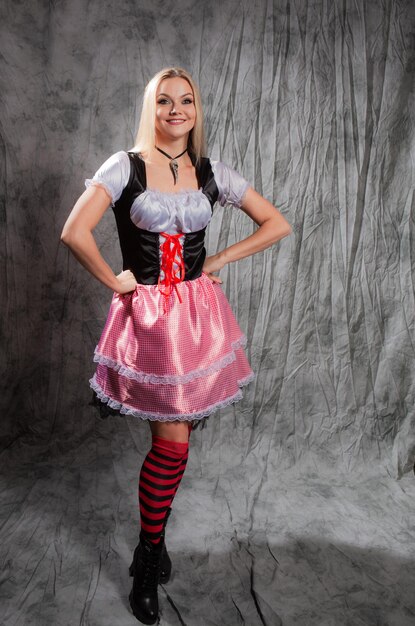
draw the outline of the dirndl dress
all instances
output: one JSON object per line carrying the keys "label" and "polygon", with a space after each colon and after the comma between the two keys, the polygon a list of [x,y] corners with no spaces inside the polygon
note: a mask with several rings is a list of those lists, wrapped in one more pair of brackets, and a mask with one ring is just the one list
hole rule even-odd
{"label": "dirndl dress", "polygon": [[216,410],[242,399],[242,388],[255,378],[244,351],[246,341],[220,285],[211,281],[201,270],[207,253],[204,246],[205,230],[211,218],[215,202],[239,207],[249,183],[225,163],[204,158],[198,164],[194,158],[199,189],[167,193],[147,188],[145,164],[139,153],[120,151],[109,158],[85,184],[103,186],[111,197],[123,259],[123,269],[130,269],[138,282],[134,291],[123,295],[114,293],[105,325],[95,350],[96,371],[90,381],[94,394],[94,403],[100,407],[101,416],[112,414],[130,415],[146,420],[192,422],[193,429],[200,425],[205,426],[207,418]]}

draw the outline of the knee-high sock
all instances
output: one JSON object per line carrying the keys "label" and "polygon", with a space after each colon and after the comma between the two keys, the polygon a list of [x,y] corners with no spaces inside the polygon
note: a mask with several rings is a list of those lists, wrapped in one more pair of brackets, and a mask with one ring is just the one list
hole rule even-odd
{"label": "knee-high sock", "polygon": [[188,455],[188,442],[174,442],[155,435],[152,438],[152,447],[144,460],[140,473],[139,482],[139,496],[141,529],[145,537],[157,544],[160,539],[166,513],[172,502],[178,488],[186,466]]}
{"label": "knee-high sock", "polygon": [[[180,472],[180,476],[175,489],[173,497],[173,499],[175,495],[180,484],[180,482],[186,468],[187,463],[188,459],[189,446],[188,446],[184,456],[183,457],[181,461]],[[192,424],[190,421],[188,424],[188,433],[189,439],[192,429]],[[170,505],[171,507],[171,502]]]}

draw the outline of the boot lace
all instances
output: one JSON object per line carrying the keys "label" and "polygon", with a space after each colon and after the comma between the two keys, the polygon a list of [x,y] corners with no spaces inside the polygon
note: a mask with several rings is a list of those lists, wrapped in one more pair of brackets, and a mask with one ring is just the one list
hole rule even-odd
{"label": "boot lace", "polygon": [[141,552],[140,558],[142,565],[142,577],[139,584],[140,588],[152,589],[157,588],[159,576],[160,564],[160,554],[151,553],[145,549]]}

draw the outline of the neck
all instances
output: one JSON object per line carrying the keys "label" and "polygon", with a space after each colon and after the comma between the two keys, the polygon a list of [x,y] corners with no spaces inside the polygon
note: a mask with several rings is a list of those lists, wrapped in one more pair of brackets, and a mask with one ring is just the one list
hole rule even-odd
{"label": "neck", "polygon": [[[155,144],[164,151],[173,157],[181,153],[186,149],[187,145],[188,138],[187,136],[178,138],[175,140],[166,140],[165,138],[161,138],[156,136],[156,140]],[[186,156],[187,152],[186,154],[182,156]]]}

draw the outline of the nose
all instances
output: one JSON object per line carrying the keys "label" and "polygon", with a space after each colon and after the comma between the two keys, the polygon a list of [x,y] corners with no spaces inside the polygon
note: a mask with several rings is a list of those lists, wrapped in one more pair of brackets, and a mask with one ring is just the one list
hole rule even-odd
{"label": "nose", "polygon": [[172,105],[170,113],[172,114],[176,114],[176,110],[174,105]]}

